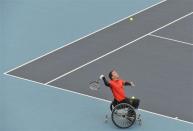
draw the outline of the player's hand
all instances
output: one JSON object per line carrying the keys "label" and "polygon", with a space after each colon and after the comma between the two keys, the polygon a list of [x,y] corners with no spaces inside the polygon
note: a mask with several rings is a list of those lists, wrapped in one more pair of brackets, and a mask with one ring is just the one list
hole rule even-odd
{"label": "player's hand", "polygon": [[103,80],[101,79],[104,79],[102,78],[106,76],[102,75],[104,74],[100,75],[99,79]]}
{"label": "player's hand", "polygon": [[131,83],[131,87],[135,87],[134,81],[133,83],[131,80],[130,85]]}

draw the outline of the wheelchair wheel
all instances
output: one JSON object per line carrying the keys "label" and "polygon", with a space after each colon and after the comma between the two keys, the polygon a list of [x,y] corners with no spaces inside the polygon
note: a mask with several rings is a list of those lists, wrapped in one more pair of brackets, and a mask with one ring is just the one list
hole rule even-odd
{"label": "wheelchair wheel", "polygon": [[111,118],[113,122],[115,125],[116,126],[119,128],[127,128],[131,127],[134,123],[136,119],[136,113],[133,107],[130,105],[126,103],[123,103],[116,105],[112,111]]}

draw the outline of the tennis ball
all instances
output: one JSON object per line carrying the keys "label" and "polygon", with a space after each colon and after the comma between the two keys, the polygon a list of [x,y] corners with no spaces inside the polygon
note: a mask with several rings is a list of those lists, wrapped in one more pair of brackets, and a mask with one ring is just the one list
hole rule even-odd
{"label": "tennis ball", "polygon": [[131,21],[133,21],[133,18],[131,17],[128,19]]}
{"label": "tennis ball", "polygon": [[130,98],[135,99],[135,97],[133,96]]}

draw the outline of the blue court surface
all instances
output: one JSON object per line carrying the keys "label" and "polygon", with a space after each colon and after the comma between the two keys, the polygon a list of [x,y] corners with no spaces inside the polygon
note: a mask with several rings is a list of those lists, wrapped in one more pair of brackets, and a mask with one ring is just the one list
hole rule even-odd
{"label": "blue court surface", "polygon": [[[137,95],[141,100],[140,108],[137,112],[141,114],[142,120],[142,125],[135,124],[130,128],[125,130],[138,131],[193,131],[193,86],[192,82],[193,78],[192,64],[193,50],[193,16],[193,0],[123,0],[119,1],[115,0],[48,0],[0,0],[0,56],[1,60],[0,69],[0,131],[75,131],[79,130],[86,131],[103,131],[123,130],[116,127],[111,121],[109,107],[112,96],[111,92],[105,87],[96,92],[89,90],[88,86],[88,82],[95,79],[102,73],[106,73],[112,68],[116,68],[125,79],[136,81],[137,89],[126,89],[127,95]],[[105,123],[105,115],[108,114],[109,118],[108,123]],[[129,20],[128,17],[134,17],[133,21]]]}

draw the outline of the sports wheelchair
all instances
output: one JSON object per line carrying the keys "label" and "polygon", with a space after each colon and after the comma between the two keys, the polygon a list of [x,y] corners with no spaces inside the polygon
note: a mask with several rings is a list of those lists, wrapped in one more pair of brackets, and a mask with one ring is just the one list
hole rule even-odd
{"label": "sports wheelchair", "polygon": [[[111,117],[112,121],[116,127],[117,126],[119,128],[127,128],[131,127],[136,121],[140,126],[142,123],[141,115],[137,113],[136,112],[137,108],[136,107],[134,103],[133,105],[133,101],[135,101],[135,99],[131,98],[128,99],[132,102],[130,104],[126,103],[119,103],[114,106],[112,101],[111,105],[110,103]],[[105,123],[106,122],[108,121],[108,115],[106,115]]]}

